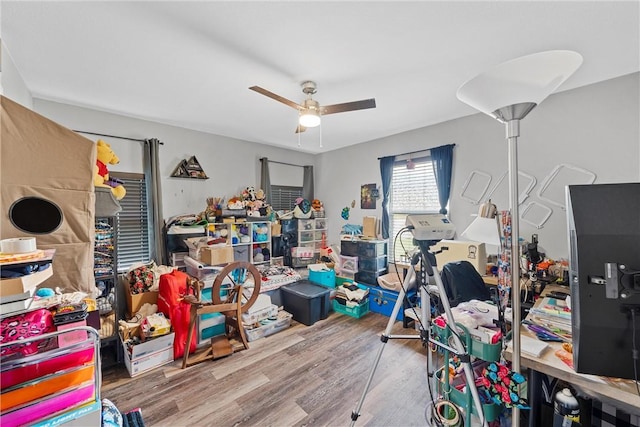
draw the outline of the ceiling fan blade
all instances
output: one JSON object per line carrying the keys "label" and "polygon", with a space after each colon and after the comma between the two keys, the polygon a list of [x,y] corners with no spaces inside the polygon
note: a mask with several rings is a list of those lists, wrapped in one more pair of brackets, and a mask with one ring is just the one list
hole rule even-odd
{"label": "ceiling fan blade", "polygon": [[249,88],[249,89],[257,92],[275,100],[285,104],[293,108],[298,109],[304,108],[302,106],[292,101],[274,93],[267,90],[258,86],[253,86]]}
{"label": "ceiling fan blade", "polygon": [[376,108],[375,98],[351,102],[339,104],[330,105],[321,107],[321,113],[322,115],[359,110],[372,108]]}
{"label": "ceiling fan blade", "polygon": [[306,127],[302,125],[298,125],[294,133],[296,134],[298,133],[305,132],[307,128]]}

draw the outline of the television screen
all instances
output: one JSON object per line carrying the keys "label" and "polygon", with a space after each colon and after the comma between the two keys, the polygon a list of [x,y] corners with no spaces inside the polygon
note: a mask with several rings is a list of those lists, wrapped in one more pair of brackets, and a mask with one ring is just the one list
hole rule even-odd
{"label": "television screen", "polygon": [[[634,344],[640,346],[640,183],[622,183],[616,184],[572,185],[567,187],[567,211],[569,246],[569,277],[571,289],[572,316],[573,356],[574,369],[578,372],[605,376],[634,379],[634,365],[640,373],[640,361],[633,358]],[[633,319],[632,310],[635,310],[635,325]]]}

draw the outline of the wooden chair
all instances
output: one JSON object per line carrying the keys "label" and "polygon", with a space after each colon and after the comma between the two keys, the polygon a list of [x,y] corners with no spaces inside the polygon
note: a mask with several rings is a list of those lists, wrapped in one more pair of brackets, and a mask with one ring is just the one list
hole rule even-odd
{"label": "wooden chair", "polygon": [[[201,295],[204,284],[193,277],[188,285],[193,289],[193,295],[188,295],[183,299],[191,304],[189,327],[185,351],[183,356],[182,369],[205,360],[214,359],[230,355],[234,352],[249,348],[242,322],[242,313],[247,312],[257,299],[260,291],[261,275],[255,266],[248,262],[233,262],[224,267],[214,280],[212,292],[212,301],[202,301]],[[189,350],[195,329],[198,316],[211,313],[222,313],[225,317],[225,334],[211,338],[211,345],[204,351],[189,356]],[[253,279],[253,283],[247,281],[249,273]]]}

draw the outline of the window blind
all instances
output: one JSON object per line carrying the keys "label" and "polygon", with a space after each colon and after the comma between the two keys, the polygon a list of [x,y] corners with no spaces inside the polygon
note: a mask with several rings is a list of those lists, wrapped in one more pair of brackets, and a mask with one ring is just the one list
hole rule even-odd
{"label": "window blind", "polygon": [[390,205],[389,203],[391,225],[390,234],[390,247],[395,261],[406,261],[406,252],[414,249],[413,237],[410,232],[406,232],[396,241],[396,235],[405,226],[407,214],[438,213],[440,208],[436,183],[430,156],[412,159],[414,167],[409,169],[405,160],[394,163],[390,193]]}
{"label": "window blind", "polygon": [[271,203],[273,210],[277,211],[282,210],[290,211],[295,207],[295,202],[297,198],[302,197],[304,187],[275,185],[271,185]]}
{"label": "window blind", "polygon": [[116,215],[117,235],[116,245],[117,251],[117,266],[118,272],[125,272],[133,263],[150,262],[149,223],[146,186],[143,174],[119,173],[111,172],[111,176],[122,181],[126,191],[126,195],[120,202],[122,210]]}

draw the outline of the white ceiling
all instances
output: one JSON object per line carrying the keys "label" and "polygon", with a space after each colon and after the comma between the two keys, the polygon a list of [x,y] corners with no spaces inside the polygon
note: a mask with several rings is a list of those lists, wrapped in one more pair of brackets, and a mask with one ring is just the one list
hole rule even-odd
{"label": "white ceiling", "polygon": [[[338,2],[320,1],[202,2],[154,1],[118,2],[6,1],[1,2],[2,38],[33,97],[68,103],[255,142],[312,152],[328,151],[475,113],[474,109],[456,100],[457,86],[491,66],[516,57],[545,50],[562,49],[575,50],[584,56],[583,66],[559,90],[565,90],[640,71],[640,15],[638,1],[527,1],[410,2],[398,1]],[[255,84],[299,103],[305,98],[299,85],[303,80],[314,80],[319,86],[314,98],[323,105],[375,98],[378,108],[324,116],[322,126],[302,133],[300,149],[294,130],[298,115],[294,109],[247,89]],[[323,148],[317,143],[322,136]]]}

